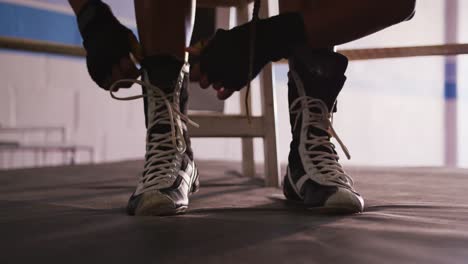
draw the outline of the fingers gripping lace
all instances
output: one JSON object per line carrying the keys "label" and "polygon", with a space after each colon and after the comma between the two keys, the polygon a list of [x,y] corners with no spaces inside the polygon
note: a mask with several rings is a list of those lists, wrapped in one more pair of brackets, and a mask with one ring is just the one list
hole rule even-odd
{"label": "fingers gripping lace", "polygon": [[[157,112],[152,115],[148,125],[147,146],[146,161],[143,175],[139,180],[144,186],[151,187],[166,184],[170,182],[168,176],[174,174],[175,165],[173,161],[176,155],[180,154],[185,152],[187,147],[183,134],[183,123],[178,121],[178,118],[198,128],[198,124],[189,119],[188,117],[179,111],[176,103],[171,102],[170,98],[174,98],[175,94],[166,94],[159,88],[147,82],[133,79],[123,79],[114,83],[110,88],[111,97],[118,100],[133,100],[151,96],[155,103]],[[117,97],[114,93],[118,88],[119,84],[128,82],[135,83],[145,87],[147,91],[147,95],[140,95],[125,97]],[[162,134],[152,133],[149,130],[157,124],[169,124],[171,128],[169,133]]]}
{"label": "fingers gripping lace", "polygon": [[351,177],[347,175],[338,161],[339,157],[334,150],[335,148],[334,144],[330,142],[329,138],[334,137],[349,160],[351,157],[348,150],[333,128],[331,120],[331,115],[325,103],[321,100],[306,96],[303,96],[296,99],[290,106],[290,112],[296,116],[295,119],[293,129],[294,130],[297,126],[304,109],[309,109],[308,114],[310,118],[306,119],[310,122],[304,125],[308,127],[312,127],[320,129],[324,131],[325,135],[321,136],[308,132],[306,139],[304,143],[306,146],[306,155],[309,161],[328,182],[344,186],[348,188],[353,185],[353,181]]}

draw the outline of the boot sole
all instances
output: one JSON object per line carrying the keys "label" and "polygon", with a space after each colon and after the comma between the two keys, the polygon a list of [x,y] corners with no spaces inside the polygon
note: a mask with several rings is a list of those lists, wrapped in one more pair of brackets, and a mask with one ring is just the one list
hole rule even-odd
{"label": "boot sole", "polygon": [[289,199],[283,196],[278,194],[279,195],[274,195],[269,198],[278,201],[283,201],[286,206],[290,206],[294,208],[308,211],[312,213],[328,215],[339,215],[348,214],[346,215],[353,214],[361,213],[363,212],[355,208],[351,208],[346,206],[336,206],[338,205],[330,206],[320,206],[318,207],[308,206],[301,201]]}
{"label": "boot sole", "polygon": [[[143,208],[138,209],[135,213],[136,216],[167,216],[184,214],[187,210],[189,206],[185,205],[177,206],[168,198],[164,200],[158,199],[148,204]],[[191,187],[189,194],[189,196],[199,191],[200,186],[199,179],[199,175],[198,170],[195,170],[195,179]]]}

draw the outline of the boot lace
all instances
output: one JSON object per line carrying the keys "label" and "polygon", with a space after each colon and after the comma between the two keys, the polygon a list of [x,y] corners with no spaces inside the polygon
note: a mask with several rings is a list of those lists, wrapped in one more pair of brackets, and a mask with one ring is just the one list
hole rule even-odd
{"label": "boot lace", "polygon": [[[330,140],[331,136],[335,138],[348,159],[352,158],[351,157],[347,148],[337,134],[332,125],[332,115],[323,101],[307,96],[302,96],[293,101],[290,107],[290,113],[296,115],[293,130],[297,127],[300,116],[306,114],[310,116],[307,118],[308,123],[304,124],[307,134],[305,141],[305,153],[306,163],[314,165],[308,166],[309,170],[307,175],[318,173],[323,181],[329,184],[352,189],[353,183],[353,179],[347,175],[339,162],[339,157],[335,151],[335,146]],[[325,133],[313,133],[310,128],[319,129]],[[307,108],[310,111],[302,111]],[[313,172],[309,171],[313,168]]]}
{"label": "boot lace", "polygon": [[[187,146],[183,134],[183,130],[185,125],[181,120],[185,121],[195,127],[199,125],[188,118],[188,117],[179,111],[178,106],[172,99],[175,95],[174,93],[166,94],[164,91],[148,82],[132,79],[123,79],[114,83],[110,89],[110,94],[113,99],[126,101],[139,99],[145,97],[150,97],[154,103],[154,112],[148,115],[148,125],[146,141],[146,153],[144,170],[141,177],[139,177],[139,182],[136,194],[141,193],[149,189],[158,189],[170,187],[175,179],[173,175],[177,175],[178,162],[175,162],[177,156],[183,154],[186,150]],[[147,94],[125,97],[117,97],[114,93],[120,83],[129,83],[127,82],[135,83],[147,89]],[[156,133],[153,128],[158,125],[170,125],[170,131],[166,133]],[[182,81],[179,79],[176,85],[180,86]]]}

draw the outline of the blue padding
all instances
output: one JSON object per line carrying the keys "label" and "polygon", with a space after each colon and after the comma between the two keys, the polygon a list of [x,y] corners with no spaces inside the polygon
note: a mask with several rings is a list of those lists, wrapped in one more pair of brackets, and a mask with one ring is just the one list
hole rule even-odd
{"label": "blue padding", "polygon": [[[82,45],[82,40],[77,27],[75,15],[69,14],[65,14],[47,10],[40,9],[9,3],[4,3],[0,2],[0,35],[5,36],[39,40],[74,45]],[[135,33],[137,33],[135,27],[130,29]]]}
{"label": "blue padding", "polygon": [[451,82],[447,82],[446,84],[445,82],[445,86],[444,93],[445,99],[456,99],[457,97],[457,87],[456,83]]}
{"label": "blue padding", "polygon": [[445,76],[444,95],[445,99],[456,99],[457,97],[457,62],[447,61],[445,64]]}
{"label": "blue padding", "polygon": [[76,23],[75,17],[72,15],[64,14],[46,10],[39,9],[8,3],[0,3],[0,35],[14,37],[48,41],[74,45],[81,45],[81,38]]}

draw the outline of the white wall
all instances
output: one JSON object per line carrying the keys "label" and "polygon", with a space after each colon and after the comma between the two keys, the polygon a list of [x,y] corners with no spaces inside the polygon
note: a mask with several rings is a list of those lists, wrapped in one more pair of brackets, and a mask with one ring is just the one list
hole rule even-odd
{"label": "white wall", "polygon": [[95,146],[97,161],[106,161],[141,157],[144,150],[144,120],[141,101],[123,102],[111,99],[110,95],[96,86],[90,79],[83,59],[74,59],[67,57],[43,55],[29,53],[2,51],[0,55],[0,81],[2,79],[0,103],[0,123],[4,126],[66,126],[68,141],[75,144]]}

